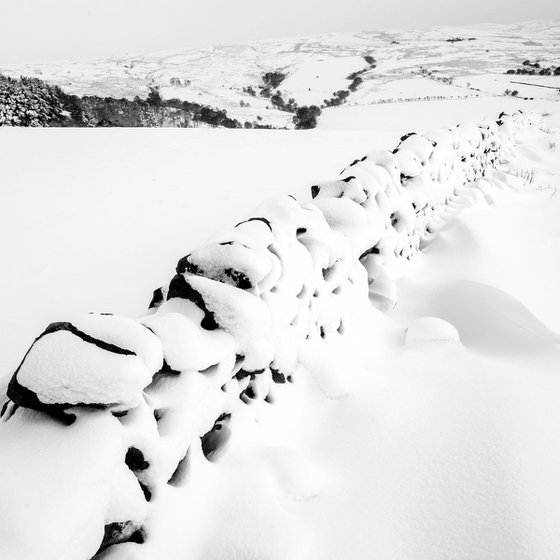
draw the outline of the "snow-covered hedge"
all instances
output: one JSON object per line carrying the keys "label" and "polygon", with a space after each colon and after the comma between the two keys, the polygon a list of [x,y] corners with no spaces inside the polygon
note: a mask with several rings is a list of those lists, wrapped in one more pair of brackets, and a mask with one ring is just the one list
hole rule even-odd
{"label": "snow-covered hedge", "polygon": [[22,77],[21,79],[13,79],[0,74],[0,126],[47,126],[51,123],[62,120],[64,108],[58,96],[59,89],[38,79]]}
{"label": "snow-covered hedge", "polygon": [[277,385],[291,382],[297,374],[298,350],[306,340],[329,341],[343,336],[354,305],[394,306],[397,281],[404,265],[429,240],[460,198],[484,188],[485,179],[514,145],[516,135],[526,127],[541,126],[540,117],[518,112],[481,125],[466,124],[427,135],[405,134],[394,151],[374,151],[351,163],[335,180],[311,186],[312,201],[299,202],[289,195],[265,203],[250,217],[182,257],[169,284],[155,291],[147,315],[137,319],[94,313],[49,326],[34,342],[10,381],[2,414],[5,421],[27,422],[30,430],[39,422],[68,426],[103,420],[103,437],[121,441],[106,485],[111,494],[104,511],[92,509],[88,523],[94,537],[83,540],[85,549],[77,550],[67,557],[85,560],[97,552],[124,542],[142,543],[147,535],[152,507],[163,487],[185,484],[190,450],[199,447],[210,462],[216,460],[228,441],[230,417],[237,409],[259,399],[273,404]]}

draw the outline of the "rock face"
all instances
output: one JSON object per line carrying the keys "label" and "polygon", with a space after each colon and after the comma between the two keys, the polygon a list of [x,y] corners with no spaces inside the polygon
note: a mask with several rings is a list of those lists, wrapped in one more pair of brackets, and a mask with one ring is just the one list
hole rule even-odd
{"label": "rock face", "polygon": [[[404,136],[395,150],[370,152],[344,169],[338,178],[311,187],[313,201],[300,203],[288,195],[262,205],[251,220],[245,221],[182,258],[169,284],[155,291],[148,314],[136,321],[107,314],[88,314],[70,322],[54,323],[33,343],[9,384],[8,397],[14,403],[3,407],[3,415],[12,417],[29,408],[45,422],[88,422],[92,414],[112,415],[122,436],[122,468],[111,483],[114,494],[103,527],[98,527],[98,551],[127,542],[142,543],[146,535],[144,522],[163,485],[179,486],[185,483],[192,447],[198,447],[209,461],[217,461],[226,448],[231,429],[230,420],[238,409],[259,400],[272,404],[278,385],[293,381],[300,347],[310,341],[318,345],[342,339],[349,308],[356,304],[389,307],[397,300],[396,284],[403,264],[437,233],[437,228],[452,211],[453,202],[489,174],[513,144],[515,135],[524,128],[543,125],[536,116],[517,113],[500,117],[499,124],[463,125],[436,133],[428,139],[414,133]],[[453,326],[436,318],[421,318],[411,325],[406,336],[407,344],[460,340]]]}

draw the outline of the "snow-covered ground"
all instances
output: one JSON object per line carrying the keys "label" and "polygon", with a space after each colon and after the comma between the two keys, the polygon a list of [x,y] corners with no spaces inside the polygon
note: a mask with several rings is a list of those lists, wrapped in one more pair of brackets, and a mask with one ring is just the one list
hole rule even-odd
{"label": "snow-covered ground", "polygon": [[[558,45],[559,21],[531,21],[517,24],[490,24],[461,27],[446,27],[409,31],[393,30],[340,33],[180,50],[127,54],[106,59],[85,61],[75,60],[45,63],[38,62],[10,67],[0,65],[0,72],[17,77],[24,75],[34,76],[58,84],[69,93],[132,98],[137,95],[145,99],[149,87],[158,86],[164,98],[178,98],[226,109],[229,115],[243,122],[261,117],[264,122],[279,127],[291,126],[291,114],[276,110],[267,98],[250,96],[245,90],[250,85],[258,94],[265,72],[280,71],[288,76],[279,88],[285,100],[293,96],[299,104],[321,104],[336,91],[346,89],[351,83],[350,74],[360,70],[363,82],[347,99],[349,105],[404,99],[423,99],[427,97],[453,98],[489,94],[503,96],[505,89],[518,90],[523,95],[558,99],[557,90],[511,84],[511,80],[540,84],[544,79],[548,85],[560,87],[560,77],[514,76],[504,74],[507,70],[519,68],[524,60],[539,61],[541,66],[558,65]],[[374,57],[374,68],[364,57]],[[457,38],[464,40],[453,42],[448,41]]]}
{"label": "snow-covered ground", "polygon": [[[560,549],[557,521],[560,517],[560,381],[558,377],[560,316],[560,165],[557,130],[525,138],[512,168],[514,175],[495,174],[494,186],[473,205],[457,213],[424,252],[407,267],[395,309],[386,314],[371,308],[357,311],[342,343],[308,343],[295,383],[278,386],[274,406],[261,401],[243,409],[232,419],[229,447],[218,462],[207,462],[200,451],[191,453],[186,485],[165,487],[153,503],[146,544],[118,546],[108,558],[285,559],[381,558],[389,560],[557,559]],[[215,232],[237,223],[261,200],[276,194],[292,193],[303,199],[312,183],[334,176],[351,160],[374,148],[392,148],[404,132],[437,128],[462,114],[475,119],[495,113],[496,105],[476,100],[378,105],[379,129],[342,131],[112,130],[0,129],[3,163],[1,237],[3,312],[1,316],[1,362],[6,382],[35,336],[50,322],[92,309],[136,316],[144,312],[153,288],[167,281],[177,259]],[[0,523],[0,557],[12,560],[81,560],[80,551],[93,547],[86,514],[106,508],[103,481],[120,467],[111,461],[120,446],[106,418],[69,427],[33,420],[32,428],[22,415],[0,426],[0,495],[5,506]],[[532,184],[515,175],[514,170],[536,169]],[[549,104],[552,124],[559,122],[557,105]],[[450,323],[421,319],[434,316]]]}
{"label": "snow-covered ground", "polygon": [[362,131],[371,130],[388,132],[402,127],[409,131],[413,130],[428,131],[441,127],[452,127],[458,120],[475,121],[498,114],[502,111],[526,110],[549,115],[548,119],[552,126],[560,126],[560,118],[558,112],[558,102],[542,100],[525,100],[508,97],[481,96],[465,99],[425,100],[367,105],[345,106],[324,109],[318,128],[329,130],[355,130]]}
{"label": "snow-covered ground", "polygon": [[[195,444],[174,483],[161,485],[149,505],[123,461],[129,438],[147,446],[158,437],[169,452],[182,443],[164,422],[156,435],[145,405],[124,418],[86,410],[87,420],[66,426],[24,409],[0,419],[0,560],[86,560],[104,538],[97,519],[108,523],[131,513],[141,522],[147,516],[145,544],[118,545],[98,558],[125,560],[250,560],[338,560],[342,558],[396,560],[557,560],[560,556],[560,377],[560,104],[545,90],[530,101],[499,95],[509,79],[554,84],[550,79],[499,74],[526,58],[554,62],[557,22],[410,32],[340,34],[254,46],[230,47],[123,58],[83,65],[35,66],[24,69],[84,93],[94,84],[103,93],[134,96],[151,83],[164,85],[173,77],[193,79],[190,86],[172,86],[214,105],[237,107],[244,86],[257,83],[264,71],[288,68],[287,92],[308,102],[344,85],[348,73],[358,70],[366,53],[380,62],[345,106],[325,109],[316,131],[193,129],[0,129],[1,178],[0,241],[2,312],[0,316],[0,385],[3,389],[35,338],[50,323],[95,310],[137,318],[145,313],[154,289],[168,282],[178,260],[213,235],[246,219],[261,201],[282,193],[309,200],[311,186],[336,176],[348,163],[374,149],[394,149],[403,133],[431,131],[520,109],[546,115],[550,129],[519,135],[517,147],[469,201],[459,196],[437,235],[404,269],[395,308],[351,307],[343,335],[306,341],[292,383],[275,385],[273,405],[261,399],[238,408],[223,432],[232,435],[222,455],[209,462]],[[86,366],[79,388],[96,394],[99,402],[118,401],[159,357],[149,333],[124,335],[133,323],[98,315],[81,318],[80,328],[137,353],[102,362],[78,351],[43,363],[45,376],[57,377],[67,396],[73,379],[63,379],[74,358]],[[210,414],[216,402],[199,400],[200,385],[186,385],[166,397],[187,416]],[[24,374],[42,391],[42,362],[31,355]],[[452,85],[416,74],[420,64],[456,78]],[[111,384],[109,376],[119,369],[126,360],[126,384]],[[215,351],[227,351],[229,339],[218,337]],[[446,42],[455,36],[477,37],[477,41]],[[186,357],[194,360],[203,351],[193,347]],[[113,483],[129,499],[119,503]],[[156,316],[150,327],[162,337]],[[72,338],[65,330],[48,336]],[[166,333],[177,342],[179,328]],[[37,344],[39,355],[53,346]],[[208,383],[220,373],[209,368]],[[304,90],[311,78],[318,87]],[[415,101],[381,102],[401,98]]]}

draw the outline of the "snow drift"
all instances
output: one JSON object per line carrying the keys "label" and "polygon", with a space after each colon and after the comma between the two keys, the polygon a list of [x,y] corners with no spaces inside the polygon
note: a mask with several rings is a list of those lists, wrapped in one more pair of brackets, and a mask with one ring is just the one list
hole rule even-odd
{"label": "snow drift", "polygon": [[[431,239],[450,214],[486,192],[488,176],[502,158],[514,156],[516,137],[530,127],[542,127],[541,117],[519,112],[479,125],[467,124],[425,135],[407,134],[393,151],[374,151],[351,163],[335,180],[311,186],[313,201],[301,203],[289,196],[266,202],[251,217],[180,259],[171,282],[155,291],[148,313],[137,320],[94,313],[50,325],[34,342],[10,381],[2,411],[3,431],[15,427],[30,435],[25,445],[41,447],[49,437],[64,437],[70,453],[93,439],[83,461],[63,462],[65,504],[81,506],[64,524],[46,523],[54,536],[47,541],[29,538],[45,520],[34,512],[16,511],[18,529],[5,547],[9,558],[81,559],[116,554],[123,543],[142,544],[148,536],[159,495],[166,486],[179,487],[187,483],[193,450],[201,450],[209,462],[218,461],[230,439],[232,419],[244,405],[256,401],[274,402],[277,386],[292,382],[302,357],[299,351],[303,341],[314,343],[316,367],[321,367],[321,345],[340,345],[354,309],[372,302],[383,310],[394,306],[397,295],[396,282],[402,274],[404,265]],[[455,340],[455,334],[444,325],[432,322],[413,325],[406,338],[412,343],[425,340]],[[83,492],[84,480],[94,481],[98,496],[93,501]],[[324,380],[325,393],[335,396],[345,389]],[[44,499],[56,505],[56,493],[45,492]]]}

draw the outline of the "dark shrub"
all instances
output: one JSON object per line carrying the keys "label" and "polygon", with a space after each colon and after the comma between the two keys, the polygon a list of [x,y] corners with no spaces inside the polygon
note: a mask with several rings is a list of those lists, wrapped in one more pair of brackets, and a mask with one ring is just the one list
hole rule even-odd
{"label": "dark shrub", "polygon": [[355,77],[351,84],[348,87],[349,90],[353,92],[354,92],[357,90],[358,86],[362,84],[363,80],[362,78],[358,76],[359,77]]}
{"label": "dark shrub", "polygon": [[163,106],[163,100],[160,93],[158,88],[156,87],[150,87],[150,90],[147,99],[148,104],[155,107],[159,107]]}
{"label": "dark shrub", "polygon": [[317,119],[321,113],[321,109],[315,105],[309,106],[303,106],[298,108],[294,117],[293,116],[293,121],[296,129],[311,129],[317,127]]}
{"label": "dark shrub", "polygon": [[287,75],[279,71],[274,71],[272,72],[268,72],[263,75],[263,82],[266,87],[273,89],[277,89],[279,85],[283,82]]}

